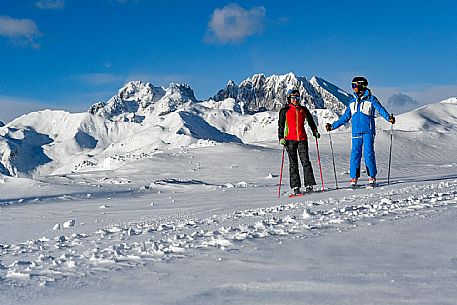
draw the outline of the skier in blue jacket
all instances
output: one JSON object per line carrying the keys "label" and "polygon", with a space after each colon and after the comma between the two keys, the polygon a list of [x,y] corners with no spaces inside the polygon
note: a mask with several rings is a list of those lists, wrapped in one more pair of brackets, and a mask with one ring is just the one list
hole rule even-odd
{"label": "skier in blue jacket", "polygon": [[369,186],[375,186],[377,170],[376,166],[374,146],[375,130],[375,111],[378,111],[381,116],[392,124],[394,124],[395,120],[394,116],[388,113],[375,96],[373,96],[368,88],[368,82],[366,78],[357,75],[352,81],[352,87],[354,91],[354,96],[350,101],[345,113],[335,122],[326,124],[326,130],[329,131],[336,129],[345,124],[352,118],[352,148],[350,162],[350,168],[351,186],[356,188],[358,179],[360,176],[360,166],[362,154],[362,146],[364,151],[364,156],[368,178]]}

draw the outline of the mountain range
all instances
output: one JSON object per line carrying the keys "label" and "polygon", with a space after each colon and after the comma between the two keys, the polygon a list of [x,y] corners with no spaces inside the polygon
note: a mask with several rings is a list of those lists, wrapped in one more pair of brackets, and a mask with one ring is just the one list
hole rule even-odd
{"label": "mountain range", "polygon": [[[266,77],[262,74],[256,74],[237,85],[232,81],[209,100],[197,101],[189,85],[172,83],[167,89],[138,81],[129,82],[107,101],[94,104],[86,113],[70,113],[62,111],[44,110],[27,114],[0,128],[0,174],[12,176],[35,176],[63,174],[78,171],[108,170],[121,166],[124,155],[143,157],[162,151],[175,148],[214,145],[221,142],[250,143],[272,142],[277,140],[277,111],[283,104],[287,90],[293,88],[300,90],[304,100],[320,129],[324,133],[324,124],[336,120],[345,109],[350,95],[331,83],[321,78],[313,77],[309,80],[291,73],[284,75],[274,75]],[[406,130],[419,130],[423,128],[440,131],[454,130],[456,125],[455,98],[445,102],[420,109],[414,114],[404,115],[422,118],[406,124],[399,116],[399,126]],[[439,112],[442,120],[436,121],[435,112]]]}
{"label": "mountain range", "polygon": [[262,74],[257,74],[245,80],[238,85],[231,81],[224,88],[211,98],[215,101],[222,101],[228,98],[232,98],[242,105],[243,112],[254,112],[262,110],[267,110],[278,111],[283,105],[286,99],[286,94],[289,89],[296,89],[300,91],[305,103],[311,110],[316,109],[329,109],[341,114],[350,98],[351,95],[329,82],[317,77],[312,77],[310,81],[303,77],[298,77],[291,73],[283,75],[274,75],[267,77]]}

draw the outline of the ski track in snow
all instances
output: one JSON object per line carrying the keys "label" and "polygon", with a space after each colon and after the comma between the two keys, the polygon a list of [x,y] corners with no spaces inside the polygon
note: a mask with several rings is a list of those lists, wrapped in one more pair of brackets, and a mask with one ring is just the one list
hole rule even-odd
{"label": "ski track in snow", "polygon": [[294,236],[300,238],[306,238],[319,235],[323,233],[340,232],[350,229],[360,224],[368,224],[401,218],[413,213],[425,217],[431,212],[444,208],[457,206],[457,180],[430,184],[416,185],[393,189],[385,188],[378,188],[367,194],[355,191],[340,199],[328,199],[308,202],[304,196],[297,202],[265,208],[241,210],[200,219],[187,216],[185,219],[157,223],[150,221],[108,226],[89,234],[60,235],[13,244],[0,244],[0,282],[5,286],[47,285],[66,278],[85,277],[122,268],[131,268],[181,257],[192,257],[204,250],[217,249],[221,251],[243,251],[241,245],[248,240],[278,236]]}

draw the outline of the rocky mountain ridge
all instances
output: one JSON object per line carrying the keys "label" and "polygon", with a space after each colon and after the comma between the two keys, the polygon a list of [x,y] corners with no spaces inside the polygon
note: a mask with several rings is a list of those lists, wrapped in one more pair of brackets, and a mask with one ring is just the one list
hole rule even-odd
{"label": "rocky mountain ridge", "polygon": [[211,99],[217,101],[222,101],[228,98],[232,98],[243,106],[244,112],[253,112],[265,110],[277,111],[282,107],[286,100],[286,94],[289,89],[296,89],[300,91],[305,104],[311,109],[330,109],[340,114],[342,114],[351,95],[338,87],[318,77],[312,77],[310,81],[305,77],[299,77],[292,73],[282,75],[274,75],[267,77],[263,74],[257,74],[243,81],[238,85],[230,79],[225,88],[220,90]]}

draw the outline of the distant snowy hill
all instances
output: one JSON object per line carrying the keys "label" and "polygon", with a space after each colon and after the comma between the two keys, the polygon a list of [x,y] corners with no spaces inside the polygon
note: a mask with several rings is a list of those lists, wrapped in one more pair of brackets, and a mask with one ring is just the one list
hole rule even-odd
{"label": "distant snowy hill", "polygon": [[398,123],[395,125],[395,129],[409,131],[423,131],[440,132],[457,131],[457,98],[451,98],[440,102],[424,106],[410,112],[399,115],[397,118]]}
{"label": "distant snowy hill", "polygon": [[291,73],[283,75],[274,75],[267,77],[262,74],[257,74],[243,81],[238,85],[231,81],[228,82],[227,86],[211,98],[215,101],[222,101],[228,98],[232,98],[241,105],[244,112],[255,112],[261,110],[272,110],[277,111],[282,107],[286,100],[285,96],[288,89],[299,89],[307,105],[311,109],[330,109],[340,114],[344,111],[345,105],[351,97],[348,93],[328,82],[320,78],[314,77],[309,81],[304,77],[298,77]]}

